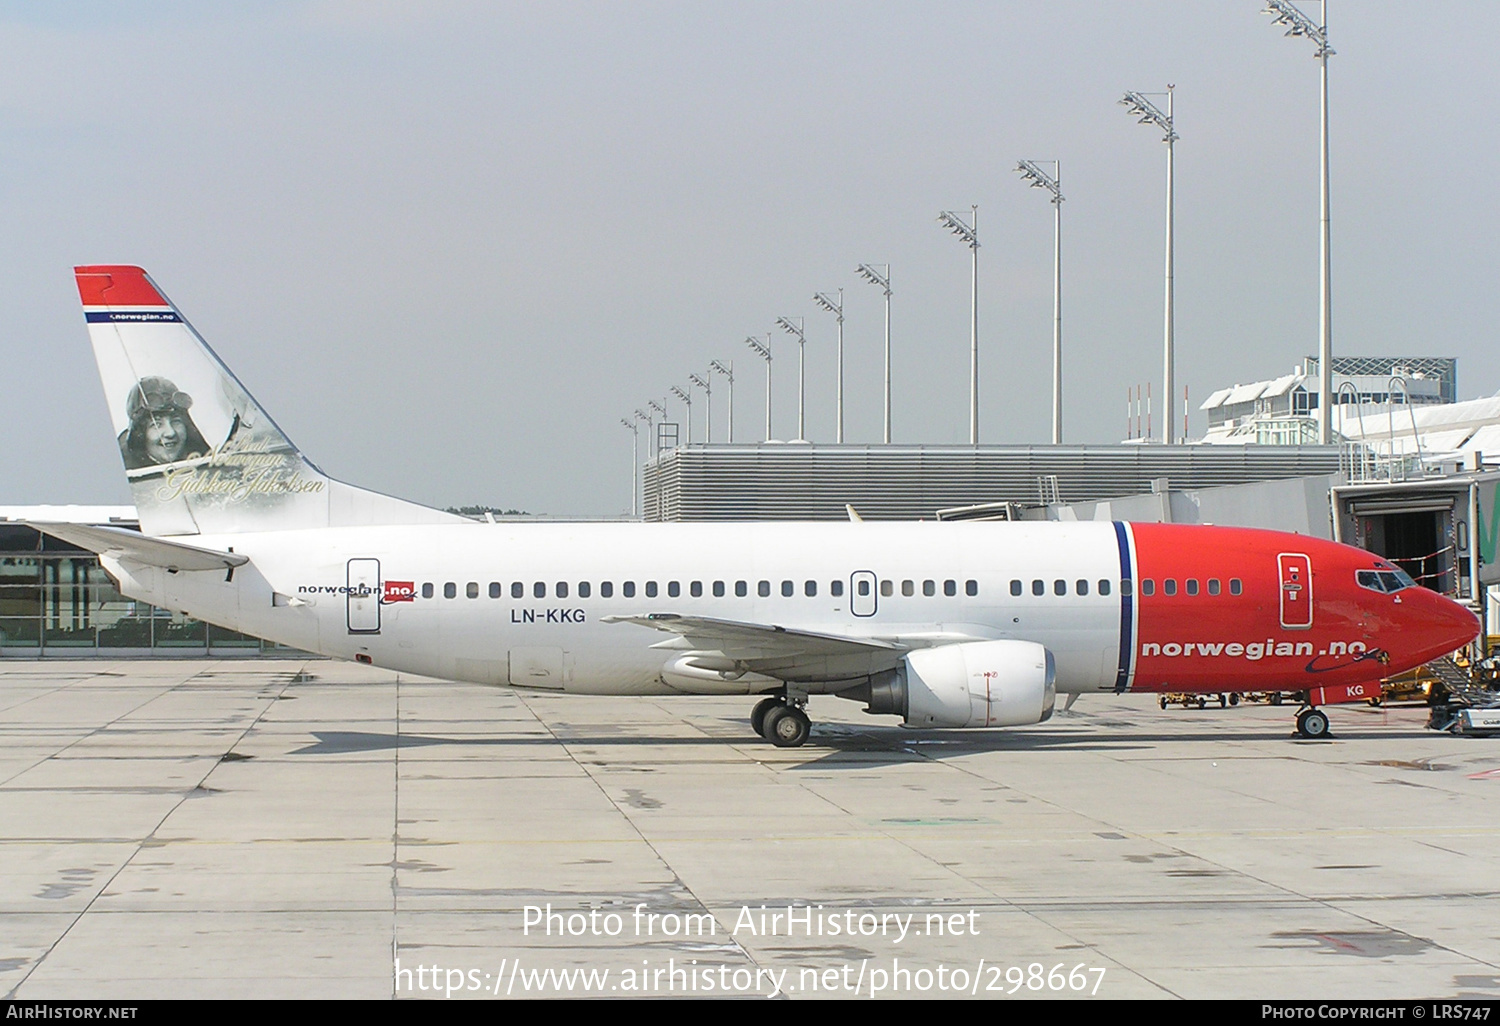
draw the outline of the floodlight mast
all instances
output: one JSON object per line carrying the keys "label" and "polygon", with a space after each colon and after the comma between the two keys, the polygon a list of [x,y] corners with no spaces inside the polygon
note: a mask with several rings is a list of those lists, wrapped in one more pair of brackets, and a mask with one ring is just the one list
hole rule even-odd
{"label": "floodlight mast", "polygon": [[[662,426],[667,422],[667,411],[664,403],[659,403],[654,400],[648,400],[648,408],[659,414]],[[659,456],[661,451],[660,442],[661,431],[657,431],[651,442],[655,456]]]}
{"label": "floodlight mast", "polygon": [[858,275],[883,290],[885,299],[884,422],[883,440],[885,444],[891,444],[891,350],[890,321],[891,307],[890,264],[860,264],[856,271]]}
{"label": "floodlight mast", "polygon": [[804,321],[802,317],[793,318],[782,316],[777,319],[777,325],[797,339],[799,347],[798,412],[798,425],[797,442],[806,441],[805,432],[805,344]]}
{"label": "floodlight mast", "polygon": [[745,341],[755,354],[764,360],[766,365],[766,386],[765,441],[770,442],[772,435],[772,376],[771,372],[772,356],[770,348],[771,336],[769,332],[764,345],[754,336],[747,337]]}
{"label": "floodlight mast", "polygon": [[816,304],[828,312],[835,314],[837,322],[837,409],[836,444],[844,443],[844,426],[843,327],[844,323],[843,304],[843,290],[839,288],[837,303],[824,292],[814,293],[813,299]]}
{"label": "floodlight mast", "polygon": [[620,423],[632,432],[632,462],[631,485],[631,517],[638,516],[638,479],[640,467],[638,448],[638,425],[634,420],[622,418]]}
{"label": "floodlight mast", "polygon": [[686,408],[686,445],[692,445],[692,424],[691,409],[692,401],[690,393],[673,384],[670,391],[684,403]]}
{"label": "floodlight mast", "polygon": [[1321,187],[1320,208],[1320,333],[1319,356],[1319,440],[1321,444],[1332,444],[1332,365],[1329,146],[1328,57],[1336,53],[1329,44],[1327,33],[1326,0],[1320,0],[1320,24],[1316,24],[1288,0],[1266,0],[1265,14],[1273,15],[1272,24],[1287,26],[1287,37],[1306,37],[1315,44],[1314,56],[1320,63],[1320,129],[1321,133],[1320,154]]}
{"label": "floodlight mast", "polygon": [[711,444],[711,387],[709,381],[695,373],[689,373],[690,389],[693,385],[702,388],[705,393],[705,435],[704,444]]}
{"label": "floodlight mast", "polygon": [[728,444],[733,444],[733,389],[734,379],[731,361],[726,365],[716,359],[710,361],[709,370],[725,376],[727,380],[728,392],[727,423],[727,440]]}
{"label": "floodlight mast", "polygon": [[977,323],[977,252],[979,245],[977,234],[977,205],[971,205],[971,218],[967,223],[953,211],[942,211],[938,216],[939,223],[971,248],[972,262],[971,285],[971,362],[970,415],[970,445],[977,445],[979,441],[979,401]]}
{"label": "floodlight mast", "polygon": [[1131,116],[1137,117],[1140,123],[1153,125],[1163,131],[1163,141],[1167,148],[1166,181],[1166,232],[1164,323],[1164,408],[1162,422],[1162,441],[1168,444],[1172,442],[1172,416],[1174,369],[1174,263],[1173,252],[1174,230],[1174,143],[1179,137],[1174,129],[1173,98],[1174,85],[1169,84],[1166,92],[1167,108],[1164,113],[1141,92],[1128,91],[1120,102]]}
{"label": "floodlight mast", "polygon": [[[1062,444],[1062,330],[1061,281],[1061,205],[1063,198],[1060,186],[1060,160],[1036,162],[1022,159],[1016,169],[1031,187],[1046,189],[1050,194],[1055,213],[1054,252],[1054,326],[1053,353],[1054,363],[1053,386],[1053,419],[1052,444]],[[1048,175],[1038,164],[1054,164],[1054,174]]]}

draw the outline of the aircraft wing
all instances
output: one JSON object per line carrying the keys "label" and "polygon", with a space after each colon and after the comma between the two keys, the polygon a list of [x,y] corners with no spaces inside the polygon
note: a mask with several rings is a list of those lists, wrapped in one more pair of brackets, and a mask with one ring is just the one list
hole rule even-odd
{"label": "aircraft wing", "polygon": [[817,633],[778,626],[668,613],[602,617],[605,622],[630,623],[668,633],[674,636],[651,647],[681,651],[703,668],[750,671],[790,681],[822,681],[861,677],[897,666],[910,649],[884,640]]}
{"label": "aircraft wing", "polygon": [[246,555],[207,549],[161,538],[144,535],[139,532],[115,527],[29,521],[17,521],[45,533],[99,554],[172,571],[201,571],[233,569],[250,561]]}

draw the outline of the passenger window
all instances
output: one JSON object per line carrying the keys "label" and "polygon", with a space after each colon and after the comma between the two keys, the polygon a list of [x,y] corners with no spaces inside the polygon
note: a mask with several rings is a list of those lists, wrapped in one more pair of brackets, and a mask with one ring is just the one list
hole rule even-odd
{"label": "passenger window", "polygon": [[908,579],[902,581],[901,592],[904,597],[912,597],[915,593],[915,586],[912,580]]}
{"label": "passenger window", "polygon": [[675,581],[669,581],[667,585],[667,593],[669,597],[675,598],[680,596],[681,591],[679,582]]}
{"label": "passenger window", "polygon": [[430,583],[423,583],[421,592],[424,599],[431,599],[434,594],[434,586]]}
{"label": "passenger window", "polygon": [[522,582],[513,582],[511,586],[511,597],[514,599],[521,599],[524,595],[524,586]]}
{"label": "passenger window", "polygon": [[470,599],[477,599],[479,595],[479,586],[477,582],[468,582],[466,586],[466,596]]}
{"label": "passenger window", "polygon": [[690,595],[695,598],[702,597],[703,591],[702,581],[691,581],[689,588]]}
{"label": "passenger window", "polygon": [[1034,579],[1032,582],[1032,594],[1035,596],[1041,596],[1045,594],[1045,582],[1039,579]]}
{"label": "passenger window", "polygon": [[736,597],[746,597],[748,593],[748,585],[746,581],[741,580],[735,582],[734,591]]}
{"label": "passenger window", "polygon": [[712,585],[712,593],[714,597],[724,597],[726,591],[725,586],[725,582],[721,580],[715,580]]}
{"label": "passenger window", "polygon": [[599,586],[600,596],[607,599],[613,597],[613,583],[609,581],[602,581]]}
{"label": "passenger window", "polygon": [[857,589],[859,597],[868,597],[870,594],[870,581],[861,579],[857,584]]}
{"label": "passenger window", "polygon": [[546,586],[544,582],[534,582],[533,587],[533,593],[534,597],[539,599],[546,597]]}
{"label": "passenger window", "polygon": [[1153,579],[1141,579],[1140,586],[1141,595],[1148,597],[1154,595],[1155,589]]}
{"label": "passenger window", "polygon": [[626,598],[633,598],[636,594],[636,584],[632,581],[627,581],[622,583],[622,596]]}
{"label": "passenger window", "polygon": [[654,598],[658,596],[658,584],[654,580],[645,582],[644,591],[645,596],[649,598]]}
{"label": "passenger window", "polygon": [[1122,579],[1120,583],[1120,593],[1122,597],[1129,597],[1133,595],[1134,591],[1134,587],[1133,582],[1129,579]]}
{"label": "passenger window", "polygon": [[1087,596],[1089,593],[1089,582],[1085,579],[1080,579],[1076,581],[1076,593],[1081,596]]}
{"label": "passenger window", "polygon": [[1018,579],[1012,579],[1010,583],[1010,593],[1014,596],[1018,596],[1022,595],[1024,589],[1023,582]]}
{"label": "passenger window", "polygon": [[490,582],[488,588],[488,594],[491,599],[499,599],[502,593],[502,589],[499,582]]}
{"label": "passenger window", "polygon": [[1067,593],[1067,586],[1065,580],[1058,579],[1054,581],[1054,594],[1058,596],[1065,596]]}
{"label": "passenger window", "polygon": [[977,580],[970,579],[966,581],[965,588],[966,595],[973,597],[978,595],[979,589]]}
{"label": "passenger window", "polygon": [[781,583],[781,595],[784,597],[791,597],[794,593],[794,583],[790,580],[783,580]]}
{"label": "passenger window", "polygon": [[771,596],[771,583],[767,580],[760,580],[757,586],[757,593],[759,597],[764,598]]}
{"label": "passenger window", "polygon": [[1175,579],[1164,579],[1163,584],[1163,594],[1167,596],[1174,596],[1177,591],[1177,583]]}
{"label": "passenger window", "polygon": [[1109,579],[1100,579],[1098,582],[1098,594],[1101,596],[1109,596],[1111,593],[1111,587]]}
{"label": "passenger window", "polygon": [[[957,595],[957,584],[955,580],[951,579],[944,580],[943,592],[945,596],[952,597]],[[1019,584],[1019,582],[1013,582],[1013,587]],[[1018,590],[1012,593],[1019,594]]]}
{"label": "passenger window", "polygon": [[589,598],[591,594],[591,586],[589,582],[586,581],[577,583],[577,594],[579,598]]}
{"label": "passenger window", "polygon": [[891,597],[894,593],[894,586],[892,580],[886,579],[881,581],[880,586],[881,595],[885,597]]}
{"label": "passenger window", "polygon": [[1230,594],[1237,596],[1242,593],[1242,583],[1240,579],[1230,579],[1229,586]]}
{"label": "passenger window", "polygon": [[567,598],[569,594],[569,586],[567,582],[563,581],[556,583],[555,597],[560,598]]}
{"label": "passenger window", "polygon": [[804,594],[808,597],[816,597],[817,593],[817,582],[813,580],[806,580],[804,586]]}
{"label": "passenger window", "polygon": [[932,580],[924,580],[922,586],[922,592],[924,596],[931,597],[936,595],[936,583]]}
{"label": "passenger window", "polygon": [[1189,579],[1185,581],[1185,591],[1188,596],[1197,596],[1199,589],[1199,583],[1197,579]]}
{"label": "passenger window", "polygon": [[830,594],[835,597],[841,597],[843,594],[843,580],[835,580],[830,582]]}
{"label": "passenger window", "polygon": [[1220,594],[1221,588],[1221,582],[1217,579],[1209,579],[1207,583],[1207,593],[1211,596],[1216,596]]}
{"label": "passenger window", "polygon": [[456,597],[456,584],[452,582],[449,582],[444,584],[444,597],[448,599],[452,599]]}

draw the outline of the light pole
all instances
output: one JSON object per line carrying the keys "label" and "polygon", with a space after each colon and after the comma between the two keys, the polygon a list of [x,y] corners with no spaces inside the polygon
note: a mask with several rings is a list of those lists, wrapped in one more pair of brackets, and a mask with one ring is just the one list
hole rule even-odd
{"label": "light pole", "polygon": [[1052,441],[1054,445],[1062,444],[1062,348],[1061,231],[1061,204],[1063,200],[1060,185],[1060,161],[1041,161],[1054,164],[1054,175],[1049,175],[1038,166],[1038,162],[1023,160],[1018,163],[1017,170],[1033,188],[1042,188],[1050,192],[1055,213],[1054,256],[1053,420]]}
{"label": "light pole", "polygon": [[620,423],[632,432],[632,445],[631,502],[631,515],[636,517],[638,508],[637,490],[638,486],[637,480],[639,473],[640,466],[638,450],[638,425],[634,420],[622,418]]}
{"label": "light pole", "polygon": [[948,229],[971,249],[972,261],[971,300],[971,345],[970,444],[977,445],[979,441],[979,401],[977,323],[977,252],[979,245],[977,234],[977,205],[971,205],[971,220],[966,223],[957,213],[943,210],[938,216],[939,223]]}
{"label": "light pole", "polygon": [[692,434],[691,429],[692,425],[691,410],[692,399],[690,393],[673,384],[670,390],[672,394],[684,402],[686,409],[686,445],[692,445]]}
{"label": "light pole", "polygon": [[777,325],[797,339],[799,347],[799,369],[798,428],[797,441],[805,441],[805,336],[802,317],[795,318],[795,325],[792,318],[782,316],[777,319]]}
{"label": "light pole", "polygon": [[1172,416],[1174,369],[1174,297],[1173,288],[1174,192],[1173,165],[1174,143],[1179,138],[1174,128],[1173,113],[1173,85],[1167,85],[1167,109],[1164,113],[1142,93],[1128,91],[1120,102],[1140,123],[1153,125],[1163,130],[1163,141],[1167,148],[1167,169],[1165,287],[1164,318],[1164,375],[1162,431],[1162,440],[1169,445],[1172,441]]}
{"label": "light pole", "polygon": [[1288,0],[1266,0],[1265,13],[1273,16],[1273,24],[1287,26],[1286,37],[1308,37],[1315,45],[1314,55],[1320,63],[1321,93],[1320,122],[1321,135],[1320,154],[1321,175],[1320,238],[1321,271],[1320,279],[1319,408],[1319,442],[1330,445],[1332,438],[1331,394],[1332,368],[1329,151],[1328,57],[1335,53],[1328,42],[1326,26],[1326,0],[1320,0],[1320,24],[1315,24]]}
{"label": "light pole", "polygon": [[873,265],[869,264],[861,264],[857,269],[857,274],[874,285],[883,289],[885,301],[885,348],[884,433],[883,438],[885,444],[891,444],[891,352],[890,321],[891,305],[890,266],[886,264]]}
{"label": "light pole", "polygon": [[710,361],[709,370],[726,376],[728,389],[727,430],[727,440],[728,444],[733,444],[733,389],[734,379],[731,360],[726,366],[716,359]]}
{"label": "light pole", "polygon": [[696,386],[702,388],[705,393],[705,415],[704,419],[705,429],[705,444],[711,444],[711,387],[709,381],[695,373],[689,373],[690,388]]}
{"label": "light pole", "polygon": [[[654,400],[648,400],[648,407],[658,414],[662,425],[665,425],[667,418],[667,411],[663,403],[658,403]],[[658,431],[652,442],[652,444],[655,455],[659,456],[661,451],[660,442],[661,431]]]}
{"label": "light pole", "polygon": [[755,336],[747,337],[745,341],[755,354],[763,359],[766,365],[766,386],[765,439],[768,443],[772,436],[772,377],[771,373],[772,355],[769,345],[772,336],[768,333],[766,343],[762,344]]}
{"label": "light pole", "polygon": [[838,289],[838,301],[834,301],[826,293],[820,292],[814,294],[813,299],[816,304],[828,312],[835,314],[837,321],[837,409],[836,444],[842,444],[844,440],[843,337],[844,316],[843,311],[843,289]]}

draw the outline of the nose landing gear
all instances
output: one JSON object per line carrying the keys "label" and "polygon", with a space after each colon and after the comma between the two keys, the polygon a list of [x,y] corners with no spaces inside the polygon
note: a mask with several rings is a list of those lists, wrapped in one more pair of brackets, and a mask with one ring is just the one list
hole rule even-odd
{"label": "nose landing gear", "polygon": [[752,726],[758,734],[779,747],[799,747],[806,743],[810,735],[810,720],[802,708],[806,701],[799,703],[779,697],[765,698],[755,706],[750,717]]}
{"label": "nose landing gear", "polygon": [[1325,739],[1329,737],[1330,725],[1327,715],[1314,706],[1302,710],[1298,715],[1296,722],[1296,729],[1299,736],[1306,739]]}

